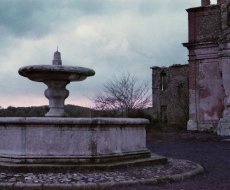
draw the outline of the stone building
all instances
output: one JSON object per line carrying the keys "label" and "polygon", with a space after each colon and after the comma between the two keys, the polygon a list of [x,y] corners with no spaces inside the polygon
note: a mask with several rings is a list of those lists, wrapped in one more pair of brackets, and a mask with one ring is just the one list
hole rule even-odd
{"label": "stone building", "polygon": [[188,90],[189,96],[189,119],[187,125],[187,130],[211,131],[216,132],[221,135],[230,135],[230,0],[217,0],[217,4],[213,5],[210,4],[210,0],[201,0],[201,6],[187,9],[188,15],[188,29],[189,27],[188,43],[182,44],[188,49],[189,55],[189,62],[188,66],[173,66],[166,68],[152,67],[153,85],[153,113],[154,119],[169,123],[181,123],[186,122],[186,115],[184,118],[182,111],[183,110],[178,108],[182,100],[179,95],[180,84],[183,83],[183,93],[186,92],[186,82],[188,78],[189,84]]}
{"label": "stone building", "polygon": [[177,127],[182,126],[186,126],[188,118],[188,108],[189,104],[188,97],[188,65],[175,65],[168,67],[152,67],[152,89],[153,111],[153,118],[158,121],[165,124],[172,126],[172,125],[176,125]]}
{"label": "stone building", "polygon": [[214,131],[221,135],[230,135],[230,0],[218,0],[216,5],[210,5],[210,0],[201,0],[201,6],[193,8],[187,9],[189,25],[189,37],[188,42],[183,45],[188,48],[189,54],[189,119],[187,127],[188,130],[205,130]]}

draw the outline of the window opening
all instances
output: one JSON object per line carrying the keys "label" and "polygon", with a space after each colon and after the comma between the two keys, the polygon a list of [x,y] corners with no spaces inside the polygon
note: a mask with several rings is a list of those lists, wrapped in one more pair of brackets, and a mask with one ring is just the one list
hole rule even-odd
{"label": "window opening", "polygon": [[211,0],[211,4],[217,4],[217,0]]}
{"label": "window opening", "polygon": [[163,72],[160,74],[161,85],[160,83],[161,87],[161,91],[165,91],[167,87],[166,74],[167,73]]}

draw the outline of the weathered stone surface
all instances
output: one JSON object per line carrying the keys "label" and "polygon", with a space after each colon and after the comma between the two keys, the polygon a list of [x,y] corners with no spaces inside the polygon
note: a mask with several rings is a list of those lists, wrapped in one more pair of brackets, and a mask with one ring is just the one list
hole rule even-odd
{"label": "weathered stone surface", "polygon": [[152,87],[153,115],[155,119],[161,122],[166,123],[170,125],[178,125],[182,124],[183,126],[187,122],[188,116],[189,96],[188,87],[188,65],[174,65],[168,68],[164,67],[152,67]]}
{"label": "weathered stone surface", "polygon": [[66,116],[64,109],[64,103],[65,99],[69,96],[69,92],[66,88],[66,85],[70,83],[67,81],[45,81],[44,83],[49,87],[46,89],[44,94],[49,101],[49,107],[50,109],[48,113],[46,113],[46,116],[51,117],[61,117]]}
{"label": "weathered stone surface", "polygon": [[[152,67],[153,74],[152,72],[153,79],[152,83],[153,95],[153,114],[154,118],[159,120],[177,124],[186,122],[188,119],[187,128],[189,130],[210,131],[217,132],[222,135],[229,135],[227,122],[230,121],[230,35],[230,0],[219,0],[216,5],[210,5],[210,0],[201,0],[201,5],[203,6],[187,9],[189,25],[189,36],[188,43],[182,44],[189,49],[189,67],[185,66],[183,67],[187,69],[180,69],[180,72],[176,72],[172,67],[166,68]],[[189,88],[187,92],[189,93],[189,119],[178,110],[178,106],[187,98],[178,98],[175,93],[178,89],[178,81],[185,84],[188,77],[189,83]],[[183,92],[186,92],[187,85]],[[225,120],[220,121],[221,117]],[[172,103],[176,101],[176,105]]]}
{"label": "weathered stone surface", "polygon": [[201,6],[206,6],[210,5],[210,0],[201,0]]}
{"label": "weathered stone surface", "polygon": [[57,65],[33,65],[29,66],[26,66],[19,69],[19,74],[25,77],[27,77],[31,80],[38,82],[43,82],[49,80],[67,81],[71,82],[72,81],[76,81],[83,80],[88,76],[92,76],[95,74],[94,70],[82,67],[65,66]]}
{"label": "weathered stone surface", "polygon": [[225,0],[217,0],[217,4],[219,4],[219,5],[225,2]]}
{"label": "weathered stone surface", "polygon": [[218,122],[217,134],[223,136],[230,136],[230,119],[220,119],[219,124]]}
{"label": "weathered stone surface", "polygon": [[[189,42],[185,45],[189,51],[189,92],[190,96],[189,105],[189,121],[187,126],[187,130],[213,131],[216,132],[219,120],[223,117],[230,116],[230,102],[228,106],[230,92],[229,61],[230,56],[229,52],[228,35],[229,26],[228,21],[228,12],[227,8],[230,1],[218,1],[218,5],[213,5],[209,6],[210,2],[203,0],[201,2],[203,7],[199,7],[188,9],[189,25]],[[219,130],[222,125],[219,125]]]}
{"label": "weathered stone surface", "polygon": [[187,124],[187,129],[191,131],[197,131],[198,129],[197,122],[191,119],[190,119]]}
{"label": "weathered stone surface", "polygon": [[149,157],[150,153],[146,146],[146,136],[145,127],[149,120],[141,119],[136,119],[88,118],[2,118],[0,121],[0,162],[22,163],[20,164],[27,163],[35,164],[58,163],[66,164],[75,163],[100,163],[113,160],[113,159],[128,159],[134,157]]}

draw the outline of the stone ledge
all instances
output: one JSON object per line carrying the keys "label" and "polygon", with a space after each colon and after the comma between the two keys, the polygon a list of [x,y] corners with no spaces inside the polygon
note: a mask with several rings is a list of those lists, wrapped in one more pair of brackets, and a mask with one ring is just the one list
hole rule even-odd
{"label": "stone ledge", "polygon": [[29,156],[21,155],[23,156],[17,155],[0,155],[0,166],[3,165],[7,166],[8,164],[17,165],[20,167],[26,165],[29,167],[32,165],[40,166],[45,167],[50,165],[50,164],[54,166],[55,164],[58,168],[59,165],[78,165],[82,167],[87,164],[87,165],[91,165],[88,163],[92,163],[92,165],[108,163],[114,163],[127,160],[133,160],[137,159],[150,158],[151,156],[151,152],[147,149],[142,149],[144,150],[130,152],[116,153],[118,154],[99,155],[79,156],[81,155],[75,156],[70,155],[60,156],[42,156],[36,155],[38,156],[33,156],[27,155]]}
{"label": "stone ledge", "polygon": [[149,122],[147,119],[135,118],[70,118],[54,117],[56,118],[50,117],[0,117],[0,125],[3,124],[26,124],[31,125],[36,124],[41,125],[48,124],[67,125],[71,124],[74,125],[94,125],[92,126],[99,125],[112,125],[110,124],[117,125],[140,125],[140,126],[149,124]]}
{"label": "stone ledge", "polygon": [[0,162],[0,171],[3,172],[3,171],[8,172],[60,172],[64,172],[62,171],[69,172],[78,170],[87,171],[108,170],[112,169],[129,167],[132,166],[141,166],[151,164],[156,164],[154,165],[162,164],[166,164],[167,162],[167,158],[156,154],[152,154],[151,157],[143,158],[139,154],[139,158],[134,155],[133,159],[132,157],[127,158],[125,157],[121,157],[121,159],[113,160],[112,162],[100,163],[92,163],[86,164],[82,163],[76,164],[67,164],[69,165],[63,164],[64,165],[51,163],[49,164],[20,164],[8,163]]}

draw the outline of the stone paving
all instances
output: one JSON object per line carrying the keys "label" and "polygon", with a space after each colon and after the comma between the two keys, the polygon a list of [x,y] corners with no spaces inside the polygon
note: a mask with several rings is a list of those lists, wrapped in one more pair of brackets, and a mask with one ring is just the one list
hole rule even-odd
{"label": "stone paving", "polygon": [[[200,166],[193,162],[185,160],[169,159],[169,163],[165,165],[150,166],[138,167],[133,167],[118,169],[111,171],[106,171],[82,172],[60,173],[5,173],[0,173],[0,187],[7,183],[9,187],[14,185],[14,190],[16,186],[31,185],[36,185],[42,187],[46,184],[54,184],[58,186],[73,185],[83,186],[85,187],[94,185],[98,187],[100,186],[105,186],[117,184],[127,184],[152,182],[157,183],[158,178],[161,182],[164,180],[172,181],[176,179],[171,178],[172,175],[175,176],[187,173],[196,170]],[[201,172],[201,170],[198,171]]]}

